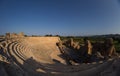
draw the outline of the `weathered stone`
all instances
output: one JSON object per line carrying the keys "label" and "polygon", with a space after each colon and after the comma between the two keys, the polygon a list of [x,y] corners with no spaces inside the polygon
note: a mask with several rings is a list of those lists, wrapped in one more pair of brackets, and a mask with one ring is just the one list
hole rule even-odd
{"label": "weathered stone", "polygon": [[85,47],[87,50],[87,52],[90,56],[92,53],[92,46],[90,41],[88,40],[86,40],[85,43]]}
{"label": "weathered stone", "polygon": [[77,45],[76,48],[78,51],[80,49],[80,45]]}
{"label": "weathered stone", "polygon": [[10,38],[10,33],[6,33],[6,34],[5,38],[8,39]]}
{"label": "weathered stone", "polygon": [[17,38],[19,36],[15,33],[11,33],[10,36],[12,38]]}
{"label": "weathered stone", "polygon": [[19,37],[24,37],[24,33],[22,32],[20,32],[19,35]]}
{"label": "weathered stone", "polygon": [[108,38],[108,40],[107,38],[105,42],[106,54],[107,56],[111,56],[116,54],[116,52],[115,47],[113,43],[113,39],[112,38]]}

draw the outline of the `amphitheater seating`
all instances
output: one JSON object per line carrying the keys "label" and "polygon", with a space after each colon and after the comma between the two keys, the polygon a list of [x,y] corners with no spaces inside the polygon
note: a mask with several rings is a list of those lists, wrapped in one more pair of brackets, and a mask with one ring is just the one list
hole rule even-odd
{"label": "amphitheater seating", "polygon": [[[57,55],[56,58],[57,56],[56,60],[58,59],[59,62],[60,58],[58,55],[60,54],[60,53],[59,49],[57,48],[56,43],[58,40],[58,38],[39,38],[29,37],[30,38],[25,38],[22,40],[16,41],[12,41],[8,43],[7,44],[7,49],[10,56],[13,62],[17,64],[21,67],[22,67],[23,70],[27,72],[29,76],[35,76],[33,75],[40,76],[40,75],[43,76],[47,75],[54,76],[52,75],[63,76],[81,76],[79,75],[84,76],[94,76],[98,74],[103,73],[104,70],[108,67],[113,64],[114,60],[106,61],[105,61],[102,63],[91,63],[87,64],[83,63],[78,65],[73,65],[71,66],[65,65],[61,63],[58,64],[52,61],[53,57],[50,55]],[[35,70],[38,70],[36,69],[41,69],[48,73],[46,73],[39,71],[37,74]],[[30,59],[32,56],[33,60],[31,62]],[[41,56],[45,56],[45,58],[43,57]],[[37,47],[38,49],[35,48]],[[39,54],[34,54],[37,53]],[[52,39],[52,41],[50,40]],[[59,51],[59,53],[57,52]],[[49,61],[46,61],[47,60]]]}

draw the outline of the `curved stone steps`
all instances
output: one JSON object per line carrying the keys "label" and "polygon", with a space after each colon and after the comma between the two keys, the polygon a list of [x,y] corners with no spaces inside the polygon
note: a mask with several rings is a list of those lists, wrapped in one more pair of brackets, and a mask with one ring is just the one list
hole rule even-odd
{"label": "curved stone steps", "polygon": [[[20,59],[25,60],[25,56],[23,55],[21,55],[23,54],[19,52],[21,51],[16,49],[18,48],[20,47],[15,46],[17,47],[13,47],[16,48],[13,50],[14,52]],[[16,45],[17,45],[17,44],[16,43]]]}
{"label": "curved stone steps", "polygon": [[[8,47],[8,52],[13,61],[14,61],[18,64],[21,63],[19,64],[23,64],[25,62],[21,59],[19,58],[21,57],[17,57],[19,56],[15,54],[13,50],[13,47],[15,43],[13,43],[13,42],[9,44]],[[19,62],[20,63],[18,63],[18,62]]]}
{"label": "curved stone steps", "polygon": [[[106,68],[106,70],[102,71],[100,74],[101,76],[118,76],[118,75],[116,75],[118,72],[120,72],[120,66],[118,64],[120,64],[120,58],[115,59],[114,62],[111,64],[111,66],[108,67],[108,68]],[[120,74],[120,73],[119,74]]]}
{"label": "curved stone steps", "polygon": [[[70,72],[84,71],[84,70],[87,70],[95,67],[98,67],[98,66],[103,65],[101,63],[92,64],[91,62],[90,64],[80,64],[80,65],[72,65],[72,66],[66,66],[66,65],[57,65],[55,66],[55,65],[42,65],[46,67],[46,69],[49,68],[48,70],[50,70],[50,71],[64,72],[64,73],[69,73]],[[61,69],[63,69],[62,71]],[[57,67],[56,66],[57,66]],[[62,67],[61,67],[62,66]]]}
{"label": "curved stone steps", "polygon": [[20,51],[22,54],[23,55],[27,58],[32,57],[28,55],[31,51],[29,48],[29,47],[19,44],[21,45],[20,50],[22,51]]}
{"label": "curved stone steps", "polygon": [[[102,64],[101,63],[92,64],[91,62],[90,64],[82,64],[82,65],[78,65],[78,66],[69,66],[69,67],[66,67],[66,65],[65,66],[62,66],[62,67],[61,66],[59,67],[59,66],[57,66],[57,69],[55,69],[56,67],[54,67],[54,65],[53,66],[49,66],[47,67],[47,65],[45,65],[46,68],[54,68],[54,69],[49,69],[50,71],[58,71],[58,72],[74,72],[74,71],[83,71],[83,70],[87,70],[96,67]],[[58,70],[58,67],[59,69],[64,69],[61,71]],[[32,65],[33,67],[34,65]],[[60,67],[61,67],[61,68]],[[71,68],[70,67],[71,67]],[[82,69],[81,69],[82,68]],[[68,70],[69,69],[69,70]]]}
{"label": "curved stone steps", "polygon": [[0,41],[1,44],[6,43],[6,41]]}
{"label": "curved stone steps", "polygon": [[26,46],[23,46],[22,44],[22,50],[23,54],[26,54],[26,51],[28,54],[29,51]]}
{"label": "curved stone steps", "polygon": [[15,47],[14,45],[14,50],[13,50],[21,59],[25,60],[27,58],[23,55],[22,54],[20,51],[20,50],[17,49],[19,48],[18,45],[20,44],[16,43]]}
{"label": "curved stone steps", "polygon": [[[68,76],[76,75],[75,76],[81,75],[87,76],[89,74],[85,75],[87,74],[85,73],[91,71],[91,70],[94,71],[98,69],[95,67],[94,68],[85,70],[83,71],[80,70],[79,72],[77,69],[77,72],[75,68],[71,71],[65,72],[67,71],[62,71],[54,70],[50,70],[52,74],[53,73],[57,72],[61,74],[55,74],[58,76],[58,75],[62,76],[60,75],[65,76],[67,75]],[[31,70],[28,70],[29,72],[32,71],[32,67],[33,68],[34,68],[34,64],[32,65],[33,64],[28,64],[28,65],[31,69]],[[70,68],[66,69],[62,69],[65,70],[69,70]],[[103,68],[105,66],[100,67]],[[13,46],[12,44],[10,47]],[[87,65],[91,66],[88,64],[87,64]],[[91,76],[93,73],[91,75],[91,72],[90,72]],[[108,65],[107,63],[106,65]],[[82,64],[81,66],[83,66]],[[75,67],[74,65],[73,67]],[[78,67],[77,65],[76,67]],[[16,57],[15,56],[15,58],[16,58]],[[18,59],[17,58],[17,60],[18,60]],[[24,61],[24,63],[25,63],[25,62]],[[99,66],[98,65],[98,67],[99,67]],[[53,67],[52,66],[52,68],[53,68]],[[54,68],[55,68],[55,67],[54,66]],[[80,68],[80,67],[79,66],[79,68]],[[72,72],[72,73],[71,74],[71,72]],[[85,71],[86,71],[86,72],[85,72]]]}
{"label": "curved stone steps", "polygon": [[[67,69],[65,69],[63,68],[64,66],[61,66],[61,68],[58,68],[58,66],[55,67],[51,67],[52,69],[49,69],[49,67],[43,66],[43,67],[41,67],[43,69],[43,67],[44,67],[44,70],[48,72],[50,72],[49,76],[73,76],[74,75],[74,76],[96,76],[98,74],[99,74],[113,63],[113,61],[107,61],[107,62],[105,62],[104,64],[100,64],[99,66],[93,67],[94,68],[86,69],[86,70],[83,70],[81,71],[81,70],[72,69],[72,71],[69,70],[70,69],[69,67],[71,66],[66,66],[67,67]],[[29,63],[27,64],[26,68],[29,67],[29,71],[32,71],[32,69],[34,69],[35,67],[40,67],[39,63],[38,65],[36,65],[33,63],[31,64],[31,63]],[[61,71],[58,71],[58,69],[60,70],[60,69],[63,69]],[[68,70],[68,72],[64,71],[64,70]],[[75,67],[75,66],[72,66],[72,67]],[[54,68],[57,68],[56,70]],[[53,71],[52,69],[54,69]],[[28,70],[28,69],[25,69]],[[82,65],[81,65],[82,66]],[[30,66],[30,67],[29,67]],[[79,68],[80,69],[80,68]],[[44,76],[44,75],[43,76]]]}
{"label": "curved stone steps", "polygon": [[12,47],[11,51],[15,54],[17,55],[15,56],[18,56],[21,60],[25,60],[26,59],[24,55],[21,53],[19,52],[21,51],[16,49],[20,47],[17,47],[18,42],[17,44],[15,41],[12,45]]}
{"label": "curved stone steps", "polygon": [[19,57],[19,59],[23,60],[24,62],[25,60],[21,54],[19,54],[19,53],[15,48],[17,47],[15,45],[18,43],[13,43],[15,44],[11,47],[13,48],[12,51],[15,55]]}
{"label": "curved stone steps", "polygon": [[25,49],[24,51],[24,46],[23,46],[19,44],[18,50],[17,50],[26,60],[27,58],[27,57],[24,53]]}
{"label": "curved stone steps", "polygon": [[23,49],[19,48],[22,46],[19,44],[18,43],[16,49],[18,53],[22,56],[23,56],[24,60],[26,57],[22,54],[21,50]]}
{"label": "curved stone steps", "polygon": [[[113,61],[109,61],[105,62],[105,63],[98,66],[94,67],[93,68],[80,71],[77,71],[75,68],[74,71],[66,72],[58,72],[58,74],[55,75],[58,76],[95,76],[100,75],[100,73],[110,66],[112,66],[110,65],[114,62]],[[57,73],[57,72],[56,72],[56,73]]]}
{"label": "curved stone steps", "polygon": [[0,42],[6,40],[4,38],[0,38]]}
{"label": "curved stone steps", "polygon": [[[9,47],[11,56],[15,58],[12,59],[16,58],[14,59],[20,63],[22,63],[22,61],[23,61],[23,64],[25,65],[21,66],[25,69],[23,70],[29,73],[29,76],[95,76],[99,74],[103,71],[108,67],[111,66],[114,60],[108,61],[106,61],[102,63],[96,63],[82,64],[69,66],[58,63],[60,64],[58,64],[54,63],[56,64],[47,64],[43,63],[43,65],[40,61],[40,64],[33,61],[34,59],[29,61],[29,59],[27,62],[27,59],[25,60],[22,60],[22,59],[28,58],[33,54],[27,54],[30,53],[32,49],[30,48],[32,47],[28,47],[31,45],[25,44],[27,43],[23,44],[18,42],[16,43],[14,42],[10,44]],[[43,75],[40,74],[42,73],[38,73],[38,74],[34,71],[38,70],[35,68],[42,69],[47,72]],[[56,54],[55,52],[56,56],[58,53]],[[52,52],[54,52],[53,50]],[[28,55],[30,56],[27,56]]]}
{"label": "curved stone steps", "polygon": [[32,51],[31,50],[26,44],[26,46],[20,43],[16,43],[18,44],[18,48],[16,49],[19,54],[24,57],[23,59],[25,60],[31,57],[32,56],[26,55],[28,54]]}
{"label": "curved stone steps", "polygon": [[2,47],[7,47],[8,45],[9,44],[5,41],[1,41],[3,42],[0,42],[0,45],[4,46]]}
{"label": "curved stone steps", "polygon": [[[78,67],[78,71],[83,70],[90,68],[93,68],[102,64],[97,63],[95,64],[86,64],[86,67],[88,65],[88,67],[83,69],[79,69],[79,67],[77,66],[76,68],[72,68],[75,69],[77,69]],[[52,67],[50,66],[46,67],[49,68],[55,68],[54,69],[49,69],[51,70],[56,70],[55,67],[56,68],[57,67],[53,65]],[[65,70],[64,72],[66,72],[68,68],[66,69]],[[58,65],[57,68],[59,68]],[[80,67],[80,68],[84,68],[82,67]],[[81,66],[80,64],[79,66]],[[70,70],[72,71],[74,70]],[[68,72],[70,72],[69,70]],[[46,42],[46,44],[47,44],[47,43]],[[46,49],[45,48],[45,50],[46,50]],[[63,65],[63,67],[64,67],[64,66]]]}
{"label": "curved stone steps", "polygon": [[32,56],[27,56],[27,54],[31,52],[29,48],[20,44],[21,43],[17,43],[17,47],[16,52],[19,54],[17,55],[21,55],[19,56],[23,58],[22,59],[26,60]]}
{"label": "curved stone steps", "polygon": [[[98,67],[101,65],[104,65],[104,62],[103,64],[99,63],[98,64],[94,65],[96,64],[86,64],[86,66],[80,65],[78,66],[83,66],[81,67],[76,66],[76,69],[74,65],[71,69],[69,68],[70,66],[65,69],[66,68],[62,68],[65,67],[67,66],[63,66],[61,67],[60,65],[61,68],[58,68],[58,66],[56,67],[57,66],[53,67],[49,66],[48,67],[45,65],[46,68],[43,68],[49,70],[49,72],[60,72],[64,73],[75,72],[79,72],[84,71],[89,69],[89,70],[93,68]],[[62,71],[57,69],[64,69]],[[87,68],[85,68],[81,70],[81,68],[82,68],[85,67]],[[34,66],[35,68],[35,65],[31,65],[29,66]],[[50,68],[52,69],[47,69]],[[54,66],[54,65],[53,64],[53,66]],[[89,67],[87,67],[87,66],[88,66]]]}
{"label": "curved stone steps", "polygon": [[[25,67],[21,65],[24,64],[28,64],[26,65],[30,64],[24,61],[26,60],[23,60],[20,56],[19,57],[17,53],[16,55],[15,53],[12,48],[13,48],[13,47],[15,43],[10,43],[8,47],[8,51],[10,55],[10,57],[11,57],[13,62],[15,62],[18,66],[22,66],[20,67],[25,71],[26,71]],[[30,67],[30,66],[29,65],[29,67]],[[32,67],[31,66],[31,68],[32,68]]]}
{"label": "curved stone steps", "polygon": [[[27,62],[20,57],[19,58],[18,54],[14,53],[16,52],[12,50],[15,50],[13,49],[15,44],[17,43],[12,42],[14,43],[10,43],[8,46],[8,51],[10,55],[11,59],[12,57],[13,63],[14,61],[17,65],[21,66],[22,69],[27,72],[31,74],[32,74],[34,70],[33,71],[34,67],[33,68],[34,65],[31,66],[30,63]],[[26,66],[22,66],[22,64],[26,64]],[[29,67],[31,69],[26,69]]]}

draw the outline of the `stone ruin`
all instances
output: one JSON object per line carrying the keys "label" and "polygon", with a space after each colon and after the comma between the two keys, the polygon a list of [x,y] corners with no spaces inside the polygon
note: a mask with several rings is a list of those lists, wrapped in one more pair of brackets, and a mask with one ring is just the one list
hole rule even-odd
{"label": "stone ruin", "polygon": [[[12,34],[8,33],[6,34],[6,38],[8,38],[10,42],[3,38],[1,38],[0,43],[0,76],[120,76],[120,61],[119,57],[115,58],[113,57],[116,55],[117,55],[114,47],[113,40],[111,39],[105,39],[107,40],[103,42],[105,43],[94,43],[96,44],[91,43],[91,41],[87,39],[84,40],[84,44],[82,46],[80,43],[76,42],[75,43],[73,39],[70,39],[65,41],[61,41],[59,37],[27,37],[21,38],[23,37],[23,33],[20,34],[20,36],[19,38],[19,34],[15,34],[11,35]],[[20,39],[22,40],[17,40]]]}
{"label": "stone ruin", "polygon": [[[112,38],[108,38],[104,41],[105,42],[101,44],[95,43],[93,46],[92,43],[91,44],[90,40],[86,39],[84,39],[84,45],[80,45],[78,42],[74,42],[74,41],[71,37],[69,40],[62,42],[61,40],[58,44],[59,49],[60,47],[60,51],[63,52],[61,53],[65,55],[66,54],[67,58],[68,56],[70,60],[71,58],[71,60],[76,62],[77,60],[77,63],[86,62],[87,62],[87,63],[96,61],[96,59],[99,60],[103,59],[101,60],[103,60],[107,58],[110,58],[114,56],[118,56],[118,54],[116,52],[115,47],[113,43],[113,39]],[[68,53],[68,52],[72,53],[76,53],[75,54],[72,59],[71,54]],[[67,52],[67,54],[66,51],[64,48],[73,49],[68,51]],[[98,49],[95,49],[96,48]]]}
{"label": "stone ruin", "polygon": [[24,33],[22,32],[21,32],[17,35],[20,37],[24,37]]}
{"label": "stone ruin", "polygon": [[10,37],[10,33],[6,33],[6,36],[5,36],[8,40]]}
{"label": "stone ruin", "polygon": [[14,38],[19,38],[24,37],[24,33],[22,32],[18,33],[20,34],[14,33],[6,33],[6,37],[7,39]]}

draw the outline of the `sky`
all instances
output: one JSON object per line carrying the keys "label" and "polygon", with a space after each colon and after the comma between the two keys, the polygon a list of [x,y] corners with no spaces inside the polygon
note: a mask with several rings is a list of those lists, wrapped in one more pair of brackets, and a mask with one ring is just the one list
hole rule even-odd
{"label": "sky", "polygon": [[23,32],[28,35],[43,35],[50,34],[57,35],[55,34],[62,35],[79,35],[77,36],[86,35],[93,35],[112,34],[120,34],[120,0],[0,0],[0,34],[4,34],[7,32],[13,33],[14,32],[16,33]]}

